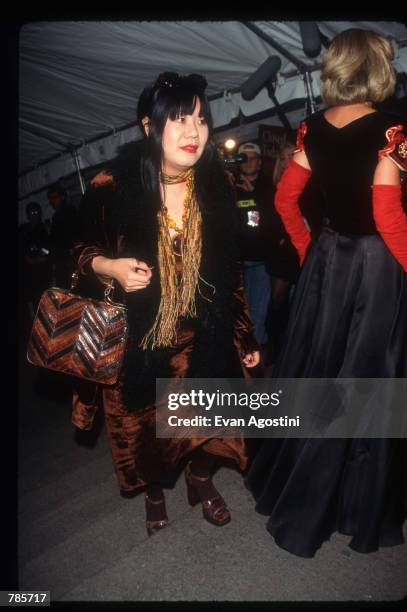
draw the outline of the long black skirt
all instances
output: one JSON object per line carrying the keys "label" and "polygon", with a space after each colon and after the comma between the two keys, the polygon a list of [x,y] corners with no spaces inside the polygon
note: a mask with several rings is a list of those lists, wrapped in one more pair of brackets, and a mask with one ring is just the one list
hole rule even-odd
{"label": "long black skirt", "polygon": [[[407,515],[407,439],[264,439],[246,477],[245,483],[256,499],[256,511],[269,517],[267,528],[279,546],[298,556],[312,557],[324,541],[335,531],[351,536],[350,548],[365,553],[377,550],[379,546],[389,546],[403,543],[403,524]],[[318,240],[309,250],[297,285],[281,355],[273,373],[274,377],[347,378],[398,378],[407,376],[407,276],[379,236],[357,236],[341,235],[325,227]]]}

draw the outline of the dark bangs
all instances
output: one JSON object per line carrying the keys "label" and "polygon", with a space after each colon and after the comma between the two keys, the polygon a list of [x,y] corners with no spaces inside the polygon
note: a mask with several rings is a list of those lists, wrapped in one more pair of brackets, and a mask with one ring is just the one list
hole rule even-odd
{"label": "dark bangs", "polygon": [[189,90],[184,90],[183,92],[181,88],[174,92],[174,105],[169,108],[168,117],[172,120],[176,119],[177,116],[182,115],[191,115],[195,110],[199,99],[200,104],[200,114],[206,121],[208,125],[212,121],[209,102],[206,96],[200,92],[193,93]]}
{"label": "dark bangs", "polygon": [[180,114],[190,115],[194,112],[198,99],[200,103],[200,114],[207,122],[210,135],[213,128],[209,102],[205,94],[206,83],[206,79],[200,75],[194,74],[186,76],[179,76],[174,73],[163,73],[158,80],[158,86],[151,101],[151,123],[156,125],[158,133],[162,133],[167,119],[175,120]]}

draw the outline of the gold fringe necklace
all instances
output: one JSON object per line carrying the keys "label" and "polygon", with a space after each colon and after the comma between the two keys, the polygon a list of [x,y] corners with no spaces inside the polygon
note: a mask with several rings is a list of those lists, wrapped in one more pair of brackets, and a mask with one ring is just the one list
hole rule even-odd
{"label": "gold fringe necklace", "polygon": [[[160,179],[163,184],[172,184],[186,181],[186,194],[184,202],[183,225],[182,229],[178,228],[175,222],[169,218],[167,210],[163,205],[158,213],[159,234],[158,247],[158,260],[160,277],[161,297],[159,308],[154,324],[141,341],[140,346],[145,349],[149,347],[153,348],[173,346],[176,340],[179,318],[185,316],[196,317],[195,295],[198,283],[201,258],[202,239],[201,234],[202,216],[196,198],[194,184],[194,168],[189,169],[173,177],[161,172]],[[175,229],[183,236],[181,242],[182,274],[178,276],[173,244],[168,227]]]}

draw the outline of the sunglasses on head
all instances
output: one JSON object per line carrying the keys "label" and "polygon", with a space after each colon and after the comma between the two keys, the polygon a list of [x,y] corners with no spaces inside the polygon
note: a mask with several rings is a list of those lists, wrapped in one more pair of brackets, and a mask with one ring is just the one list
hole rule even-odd
{"label": "sunglasses on head", "polygon": [[207,85],[206,79],[202,76],[198,74],[192,74],[183,76],[175,72],[165,72],[160,74],[156,81],[155,85],[158,87],[164,87],[173,88],[184,87],[190,85],[197,89],[204,91]]}

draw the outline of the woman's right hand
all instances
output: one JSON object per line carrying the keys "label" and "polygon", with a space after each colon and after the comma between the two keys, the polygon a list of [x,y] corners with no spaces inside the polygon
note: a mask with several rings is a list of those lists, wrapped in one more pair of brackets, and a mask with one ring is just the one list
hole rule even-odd
{"label": "woman's right hand", "polygon": [[118,259],[112,260],[111,268],[113,277],[120,283],[125,292],[131,292],[146,288],[150,283],[152,275],[152,269],[145,262],[132,258],[120,258]]}
{"label": "woman's right hand", "polygon": [[137,290],[144,289],[149,285],[152,275],[152,268],[142,261],[134,258],[127,258],[109,259],[101,256],[93,257],[92,264],[93,270],[98,274],[109,276],[117,280],[125,292],[129,293]]}

